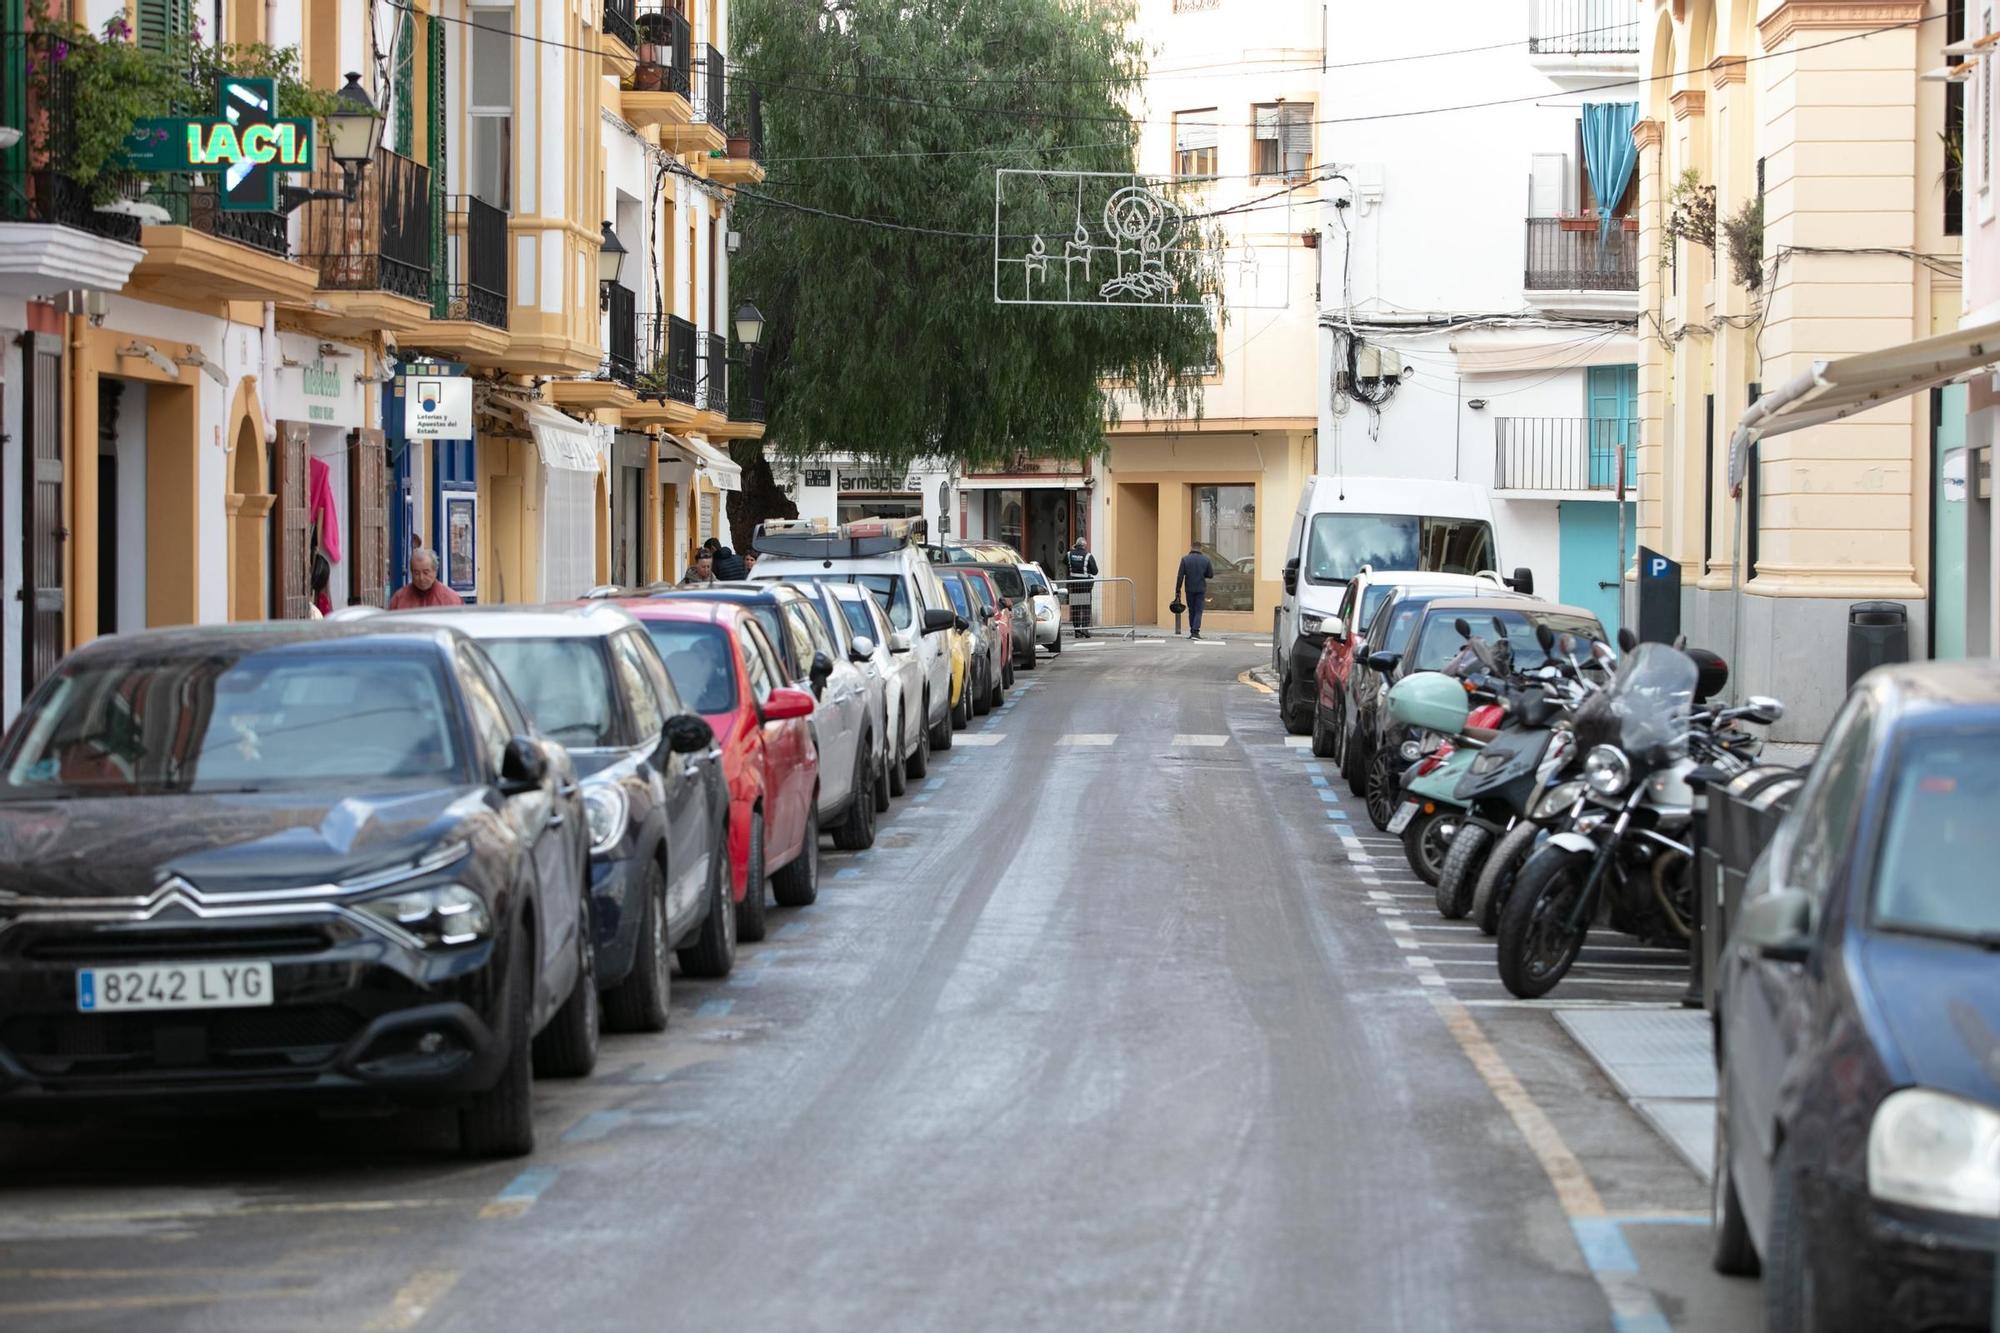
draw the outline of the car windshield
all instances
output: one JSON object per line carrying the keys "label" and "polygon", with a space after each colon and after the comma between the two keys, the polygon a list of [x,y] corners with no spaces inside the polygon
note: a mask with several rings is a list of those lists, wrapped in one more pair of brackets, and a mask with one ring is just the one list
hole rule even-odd
{"label": "car windshield", "polygon": [[424,654],[375,649],[362,653],[277,649],[238,656],[224,651],[81,664],[62,673],[44,702],[21,720],[4,776],[4,798],[13,800],[254,790],[335,785],[346,791],[378,780],[457,779],[460,767],[450,706],[438,664]]}
{"label": "car windshield", "polygon": [[1585,639],[1598,640],[1605,638],[1602,628],[1593,618],[1543,614],[1531,617],[1516,611],[1465,610],[1461,608],[1440,610],[1427,620],[1416,654],[1415,670],[1440,670],[1460,652],[1466,642],[1456,629],[1455,620],[1466,619],[1474,634],[1491,643],[1495,636],[1494,620],[1498,619],[1504,626],[1514,668],[1528,671],[1545,665],[1549,658],[1539,645],[1534,625],[1545,624],[1556,634],[1569,633]]}
{"label": "car windshield", "polygon": [[482,645],[540,731],[555,740],[574,748],[602,748],[617,743],[609,671],[604,652],[596,639],[544,638],[482,639]]}
{"label": "car windshield", "polygon": [[849,626],[851,635],[873,638],[877,632],[864,603],[838,598],[839,607]]}
{"label": "car windshield", "polygon": [[2000,787],[2000,727],[1922,731],[1911,734],[1900,747],[1875,879],[1874,914],[1878,925],[1987,941],[2000,937],[2000,897],[1985,877],[1967,868],[2000,864],[2000,821],[1994,818],[1993,792]]}
{"label": "car windshield", "polygon": [[888,616],[892,627],[899,630],[910,629],[912,622],[911,607],[904,579],[894,573],[849,575],[846,581],[862,587],[873,594]]}
{"label": "car windshield", "polygon": [[992,567],[985,571],[992,579],[1001,596],[1013,600],[1023,599],[1027,594],[1027,576],[1034,571],[1024,571],[1017,567]]}
{"label": "car windshield", "polygon": [[675,690],[694,712],[711,715],[731,712],[737,705],[736,675],[726,629],[710,624],[648,620],[643,626],[663,659]]}
{"label": "car windshield", "polygon": [[993,598],[991,587],[982,579],[974,575],[967,575],[963,581],[981,608],[997,609],[997,603]]}
{"label": "car windshield", "polygon": [[964,586],[958,578],[947,575],[941,579],[947,594],[959,616],[969,618],[971,614]]}
{"label": "car windshield", "polygon": [[1430,518],[1408,515],[1324,513],[1313,517],[1305,564],[1308,579],[1318,583],[1345,582],[1365,564],[1375,569],[1467,574],[1494,567],[1491,526],[1482,520]]}

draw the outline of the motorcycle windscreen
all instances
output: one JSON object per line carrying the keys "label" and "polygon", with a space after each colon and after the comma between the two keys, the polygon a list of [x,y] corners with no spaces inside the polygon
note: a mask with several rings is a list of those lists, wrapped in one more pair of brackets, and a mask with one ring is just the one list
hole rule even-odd
{"label": "motorcycle windscreen", "polygon": [[1689,714],[1698,679],[1698,667],[1687,655],[1665,644],[1643,643],[1623,661],[1609,694],[1611,710],[1619,725],[1619,745],[1631,756],[1678,757],[1686,752]]}

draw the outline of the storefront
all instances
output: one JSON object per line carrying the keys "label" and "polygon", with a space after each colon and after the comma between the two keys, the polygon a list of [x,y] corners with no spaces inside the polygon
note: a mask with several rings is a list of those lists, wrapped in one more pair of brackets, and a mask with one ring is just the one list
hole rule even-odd
{"label": "storefront", "polygon": [[1063,555],[1079,537],[1091,538],[1090,507],[1095,485],[1090,463],[1043,458],[1019,460],[1006,471],[967,473],[960,485],[965,536],[1005,542],[1059,579],[1063,574]]}
{"label": "storefront", "polygon": [[[922,460],[902,468],[844,455],[815,458],[773,467],[779,488],[796,504],[799,518],[837,523],[875,518],[936,518],[941,488],[952,485],[952,470],[934,460]],[[952,525],[954,532],[963,527],[955,510]]]}
{"label": "storefront", "polygon": [[653,444],[644,434],[620,430],[612,435],[610,448],[611,474],[610,544],[608,581],[632,588],[648,581],[649,557],[647,534],[647,499],[648,455]]}
{"label": "storefront", "polygon": [[661,436],[662,478],[685,478],[685,531],[688,535],[683,564],[691,563],[694,551],[711,537],[717,537],[727,545],[733,545],[727,523],[726,494],[742,490],[742,470],[729,454],[699,437]]}
{"label": "storefront", "polygon": [[[609,511],[603,453],[608,444],[592,426],[539,403],[528,403],[522,409],[536,448],[540,485],[533,493],[540,517],[539,542],[529,545],[540,552],[540,566],[523,580],[528,601],[561,601],[579,597],[598,582],[599,515]],[[447,545],[454,543],[457,534],[447,526]]]}
{"label": "storefront", "polygon": [[275,527],[280,549],[274,552],[273,570],[289,571],[303,552],[309,593],[312,554],[316,551],[327,561],[327,608],[338,608],[352,603],[385,604],[388,591],[386,515],[390,497],[383,434],[367,427],[364,350],[303,335],[279,335],[280,360],[270,381],[278,433],[275,478],[292,485],[286,450],[302,443],[304,458],[305,530],[302,536],[281,523]]}

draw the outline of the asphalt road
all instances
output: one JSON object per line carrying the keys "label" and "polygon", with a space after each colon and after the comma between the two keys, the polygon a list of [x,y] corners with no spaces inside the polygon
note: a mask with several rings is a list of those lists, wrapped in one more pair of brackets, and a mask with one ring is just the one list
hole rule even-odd
{"label": "asphalt road", "polygon": [[[1286,742],[1269,697],[1238,678],[1269,655],[1257,642],[1096,642],[1044,663],[892,812],[874,851],[827,855],[819,903],[778,916],[724,983],[677,982],[667,1037],[610,1037],[594,1079],[537,1085],[542,1150],[525,1164],[460,1163],[445,1118],[119,1122],[0,1130],[0,1325],[10,1329],[1437,1329],[1751,1329],[1757,1288],[1707,1272],[1704,1186],[1635,1115],[1540,1006],[1517,1005],[1415,930],[1435,920],[1392,849],[1368,844],[1305,751]],[[1590,994],[1604,1003],[1661,1003],[1608,968]]]}

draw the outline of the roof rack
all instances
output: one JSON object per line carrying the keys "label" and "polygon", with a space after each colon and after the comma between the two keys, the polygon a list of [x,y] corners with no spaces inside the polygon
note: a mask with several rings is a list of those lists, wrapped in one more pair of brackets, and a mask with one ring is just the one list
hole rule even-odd
{"label": "roof rack", "polygon": [[826,560],[867,558],[888,554],[914,543],[921,546],[929,530],[923,518],[856,520],[836,529],[822,520],[774,520],[758,525],[752,537],[751,548],[760,554]]}

